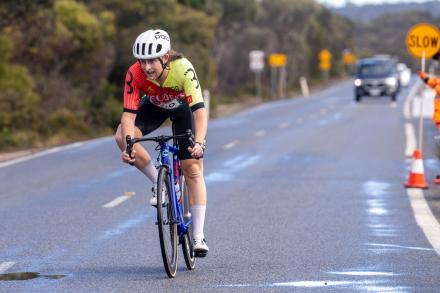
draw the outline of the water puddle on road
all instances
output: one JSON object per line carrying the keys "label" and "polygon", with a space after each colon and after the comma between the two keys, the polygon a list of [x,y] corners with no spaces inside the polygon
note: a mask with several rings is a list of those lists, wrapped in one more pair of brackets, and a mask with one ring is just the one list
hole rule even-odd
{"label": "water puddle on road", "polygon": [[16,272],[18,273],[14,273],[0,274],[0,281],[12,281],[29,280],[37,278],[50,279],[61,279],[67,276],[68,275],[41,275],[40,273],[34,272]]}
{"label": "water puddle on road", "polygon": [[366,195],[377,197],[386,195],[389,193],[389,189],[391,186],[391,184],[384,182],[383,182],[371,180],[369,181],[364,183],[363,186],[364,193],[368,194]]}

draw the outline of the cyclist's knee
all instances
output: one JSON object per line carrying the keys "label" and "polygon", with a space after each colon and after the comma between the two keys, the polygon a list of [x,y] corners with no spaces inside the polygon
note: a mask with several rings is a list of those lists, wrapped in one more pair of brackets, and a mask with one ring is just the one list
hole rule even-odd
{"label": "cyclist's knee", "polygon": [[190,162],[192,163],[187,162],[189,163],[184,164],[183,168],[184,174],[187,179],[197,179],[202,177],[203,176],[202,167],[200,163],[196,162]]}

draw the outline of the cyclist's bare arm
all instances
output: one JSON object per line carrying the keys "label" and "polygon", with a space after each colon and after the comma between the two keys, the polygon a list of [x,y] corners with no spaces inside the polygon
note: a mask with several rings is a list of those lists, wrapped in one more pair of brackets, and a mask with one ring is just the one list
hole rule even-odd
{"label": "cyclist's bare arm", "polygon": [[194,141],[196,142],[193,148],[190,147],[189,150],[190,151],[192,156],[196,158],[203,156],[205,140],[206,135],[207,131],[207,113],[205,108],[199,108],[193,112],[195,125],[195,137]]}
{"label": "cyclist's bare arm", "polygon": [[134,163],[135,151],[133,151],[131,159],[129,155],[128,155],[125,149],[126,149],[126,145],[125,138],[128,135],[132,136],[130,137],[135,137],[135,124],[136,114],[131,113],[127,112],[123,112],[121,119],[121,135],[123,139],[124,144],[122,156],[122,160],[126,163]]}

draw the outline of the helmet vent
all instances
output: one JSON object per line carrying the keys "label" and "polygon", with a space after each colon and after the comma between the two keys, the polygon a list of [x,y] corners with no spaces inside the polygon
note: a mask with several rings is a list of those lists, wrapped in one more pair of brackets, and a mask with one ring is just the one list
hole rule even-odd
{"label": "helmet vent", "polygon": [[145,55],[145,49],[146,43],[143,43],[142,46],[142,55]]}
{"label": "helmet vent", "polygon": [[140,50],[139,45],[141,44],[137,43],[136,48],[136,52],[139,56],[140,52],[139,53]]}
{"label": "helmet vent", "polygon": [[160,44],[158,44],[156,48],[156,53],[160,52],[162,48],[162,45]]}
{"label": "helmet vent", "polygon": [[148,55],[151,55],[152,53],[152,47],[153,43],[150,43],[148,49]]}

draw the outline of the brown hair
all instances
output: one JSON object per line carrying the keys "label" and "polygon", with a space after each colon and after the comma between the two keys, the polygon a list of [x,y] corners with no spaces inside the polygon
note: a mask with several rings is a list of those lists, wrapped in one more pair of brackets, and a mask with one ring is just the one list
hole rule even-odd
{"label": "brown hair", "polygon": [[182,53],[174,51],[175,50],[171,50],[167,53],[170,54],[170,62],[178,59],[184,58],[184,55]]}

